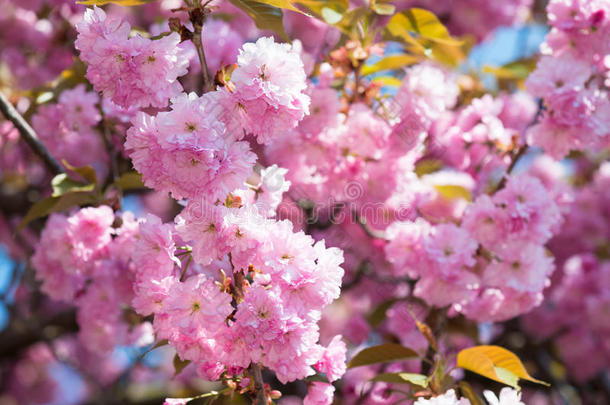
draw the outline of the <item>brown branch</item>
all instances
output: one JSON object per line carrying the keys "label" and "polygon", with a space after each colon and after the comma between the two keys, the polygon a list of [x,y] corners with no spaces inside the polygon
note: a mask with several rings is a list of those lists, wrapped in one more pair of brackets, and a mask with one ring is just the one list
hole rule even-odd
{"label": "brown branch", "polygon": [[512,172],[517,163],[520,159],[528,150],[528,146],[529,145],[525,144],[519,148],[517,152],[513,157],[511,162],[507,169],[506,173],[505,173],[495,189],[492,194],[499,190],[501,190],[505,185],[507,181],[509,176]]}
{"label": "brown branch", "polygon": [[210,77],[202,42],[202,30],[205,19],[205,11],[204,7],[200,6],[190,10],[189,15],[190,19],[193,24],[194,31],[192,41],[197,51],[201,67],[204,85],[203,93],[213,90],[213,84]]}
{"label": "brown branch", "polygon": [[249,368],[250,374],[254,381],[254,387],[256,395],[253,405],[267,405],[267,401],[262,374],[261,366],[257,363],[252,363]]}
{"label": "brown branch", "polygon": [[2,93],[0,91],[0,110],[7,119],[12,122],[15,127],[19,132],[21,136],[30,147],[36,155],[38,155],[53,174],[63,173],[64,169],[50,153],[41,141],[33,129]]}

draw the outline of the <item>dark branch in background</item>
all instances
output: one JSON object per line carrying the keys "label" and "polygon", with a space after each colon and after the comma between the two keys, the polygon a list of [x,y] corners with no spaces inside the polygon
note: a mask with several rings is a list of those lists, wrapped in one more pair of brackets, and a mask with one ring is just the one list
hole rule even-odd
{"label": "dark branch in background", "polygon": [[74,311],[68,311],[60,313],[49,319],[44,320],[40,320],[36,318],[13,320],[8,328],[0,333],[0,359],[11,358],[18,355],[30,346],[40,341],[51,341],[56,337],[65,333],[74,333],[78,331],[78,327]]}
{"label": "dark branch in background", "polygon": [[13,123],[13,124],[19,132],[21,136],[34,152],[36,154],[40,157],[53,174],[58,174],[64,172],[64,170],[60,163],[56,161],[43,144],[33,129],[19,113],[2,93],[0,91],[0,110],[6,118]]}

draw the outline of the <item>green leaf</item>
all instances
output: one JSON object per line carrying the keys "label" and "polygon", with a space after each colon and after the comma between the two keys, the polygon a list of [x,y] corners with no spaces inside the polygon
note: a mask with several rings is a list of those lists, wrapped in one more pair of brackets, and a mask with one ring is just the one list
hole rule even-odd
{"label": "green leaf", "polygon": [[71,166],[64,158],[61,163],[69,170],[77,173],[82,176],[86,180],[90,182],[90,183],[97,184],[97,177],[95,171],[92,166],[89,165],[78,167]]}
{"label": "green leaf", "polygon": [[414,64],[421,60],[421,58],[413,55],[402,54],[398,55],[394,55],[388,56],[380,60],[372,65],[364,65],[361,71],[362,75],[367,75],[381,71],[386,70],[393,70],[400,69],[406,66]]}
{"label": "green leaf", "polygon": [[123,174],[116,180],[115,185],[123,190],[128,190],[139,189],[146,188],[142,180],[142,177],[140,173],[133,171],[135,172],[128,172]]}
{"label": "green leaf", "polygon": [[347,366],[349,368],[357,367],[367,365],[392,361],[402,360],[400,359],[419,357],[418,353],[414,350],[395,343],[387,343],[364,349],[354,356]]}
{"label": "green leaf", "polygon": [[494,380],[517,388],[518,379],[524,379],[538,384],[549,385],[548,383],[535,379],[529,375],[522,363],[516,355],[510,351],[499,346],[477,346],[465,349],[459,352],[457,358],[457,366]]}
{"label": "green leaf", "polygon": [[182,360],[177,354],[174,356],[173,363],[175,372],[175,376],[181,373],[184,368],[190,364],[192,362],[189,360]]}
{"label": "green leaf", "polygon": [[51,183],[53,190],[52,197],[58,197],[70,192],[85,191],[91,191],[95,189],[95,184],[88,184],[76,181],[69,178],[68,174],[64,173],[60,173],[52,179]]}
{"label": "green leaf", "polygon": [[15,231],[20,231],[25,226],[33,220],[44,217],[54,212],[59,212],[75,206],[80,206],[86,204],[92,204],[96,202],[95,196],[88,192],[69,192],[63,195],[53,197],[48,197],[34,204],[28,211]]}
{"label": "green leaf", "polygon": [[383,373],[376,376],[370,381],[376,382],[399,383],[406,383],[415,385],[421,387],[426,388],[428,385],[428,377],[425,375],[414,373],[397,372],[399,373]]}
{"label": "green leaf", "polygon": [[515,374],[508,370],[504,368],[500,367],[494,367],[494,371],[501,381],[517,390],[519,389],[519,387],[518,383],[519,379]]}
{"label": "green leaf", "polygon": [[142,5],[156,0],[83,0],[81,1],[77,1],[78,4],[89,5],[105,5],[111,3],[118,4],[124,6],[135,6]]}
{"label": "green leaf", "polygon": [[258,1],[250,0],[230,0],[231,3],[246,13],[254,22],[259,29],[266,30],[271,30],[277,33],[286,40],[290,41],[283,27],[283,13],[279,8]]}
{"label": "green leaf", "polygon": [[342,20],[343,16],[341,13],[333,9],[328,7],[325,7],[321,9],[321,16],[326,23],[333,25],[338,23]]}

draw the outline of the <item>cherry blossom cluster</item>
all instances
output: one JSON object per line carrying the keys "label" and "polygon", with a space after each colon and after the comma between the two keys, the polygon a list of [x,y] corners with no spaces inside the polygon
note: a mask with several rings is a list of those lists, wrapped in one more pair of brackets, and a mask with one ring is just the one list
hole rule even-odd
{"label": "cherry blossom cluster", "polygon": [[188,61],[179,45],[180,37],[176,32],[155,41],[138,35],[129,38],[131,28],[128,23],[117,18],[108,17],[102,9],[96,7],[86,11],[82,22],[77,24],[78,36],[75,45],[80,52],[81,59],[88,64],[87,77],[97,91],[101,92],[113,102],[126,109],[133,106],[146,107],[166,107],[168,98],[178,95],[183,89],[177,78],[187,73]]}
{"label": "cherry blossom cluster", "polygon": [[557,229],[561,220],[560,211],[543,185],[537,178],[525,174],[511,177],[504,188],[492,196],[482,194],[466,209],[460,226],[451,223],[431,224],[422,218],[412,221],[394,223],[387,230],[389,242],[386,248],[387,259],[393,264],[396,274],[418,279],[413,293],[431,305],[441,307],[452,304],[456,310],[477,321],[504,320],[529,310],[541,302],[542,293],[554,268],[552,258],[547,255],[543,245]]}
{"label": "cherry blossom cluster", "polygon": [[[610,7],[605,1],[551,0],[546,8],[551,29],[542,48],[543,55],[523,91],[487,93],[476,74],[445,66],[439,51],[465,52],[467,42],[488,39],[495,27],[528,21],[535,1],[415,0],[395,3],[397,13],[416,6],[431,10],[453,35],[468,35],[458,51],[457,41],[434,37],[445,30],[430,17],[431,32],[385,41],[388,4],[348,2],[353,24],[330,24],[328,9],[318,18],[282,9],[284,27],[292,43],[279,42],[283,35],[261,30],[233,2],[160,0],[133,9],[114,5],[87,9],[68,0],[0,0],[0,82],[7,83],[9,98],[56,160],[95,168],[97,181],[85,208],[54,206],[37,241],[33,231],[20,236],[36,248],[31,261],[51,312],[76,307],[77,329],[23,352],[12,363],[9,397],[25,403],[56,402],[58,387],[49,370],[61,363],[83,372],[93,389],[128,379],[142,383],[161,377],[168,397],[200,389],[198,378],[214,383],[204,397],[241,395],[270,403],[279,398],[278,383],[289,384],[279,404],[329,405],[334,402],[368,404],[469,405],[453,355],[465,348],[499,340],[501,325],[487,326],[523,315],[522,324],[530,337],[551,342],[576,379],[591,380],[610,363],[610,348],[602,337],[610,333],[610,267],[608,263],[610,170],[592,150],[609,147]],[[33,183],[35,190],[17,203],[64,192],[29,150],[21,147],[19,130],[9,122],[0,121],[0,196]],[[347,369],[346,360],[364,347],[396,341],[416,352],[416,358]],[[420,372],[427,378],[425,389],[372,380],[381,373]],[[22,218],[0,212],[0,241],[25,262],[28,248],[4,243]],[[488,405],[524,405],[519,391],[483,392]],[[124,349],[130,352],[130,365],[119,366],[110,355]],[[565,168],[557,160],[568,156],[574,176],[568,185]],[[166,398],[166,405],[185,404],[195,398]],[[17,291],[15,301],[27,301],[29,291]],[[76,51],[58,43],[62,37],[74,42]],[[30,401],[27,390],[41,393]],[[11,23],[24,34],[13,34]]]}
{"label": "cherry blossom cluster", "polygon": [[[581,187],[574,187],[571,191],[574,195],[574,202],[559,233],[550,242],[549,247],[558,260],[558,268],[562,270],[557,276],[548,293],[548,299],[538,308],[523,319],[527,332],[539,340],[552,339],[565,363],[572,378],[582,381],[591,379],[607,366],[610,355],[608,344],[602,337],[608,333],[610,300],[610,263],[604,253],[610,239],[607,225],[610,220],[608,209],[610,202],[609,186],[610,182],[610,165],[604,162],[595,173],[591,182]],[[585,354],[593,351],[599,355],[590,357]]]}
{"label": "cherry blossom cluster", "polygon": [[552,0],[547,7],[548,20],[552,28],[542,47],[542,56],[535,71],[527,79],[527,89],[534,95],[543,99],[545,108],[541,121],[529,131],[528,140],[532,145],[540,146],[549,154],[558,159],[563,157],[573,150],[607,147],[610,141],[610,116],[608,86],[610,74],[610,66],[608,42],[610,35],[610,7],[606,1],[575,1]]}
{"label": "cherry blossom cluster", "polygon": [[96,93],[86,91],[85,86],[81,84],[72,89],[62,92],[57,103],[42,105],[32,118],[32,125],[48,147],[51,154],[59,160],[66,160],[70,165],[78,167],[88,165],[93,165],[101,179],[106,174],[108,157],[105,152],[104,144],[97,127],[102,118],[98,107],[100,100]]}
{"label": "cherry blossom cluster", "polygon": [[[224,208],[225,213],[212,222],[189,216],[190,206],[178,217],[176,226],[161,223],[156,217],[148,217],[141,230],[134,257],[136,272],[134,307],[143,315],[154,314],[154,328],[158,339],[167,339],[181,358],[195,363],[199,374],[214,381],[224,374],[237,376],[252,363],[261,363],[275,372],[281,382],[304,378],[315,373],[314,366],[333,382],[345,372],[345,345],[337,336],[326,349],[318,345],[318,322],[321,310],[338,296],[343,271],[340,266],[342,259],[341,251],[335,248],[326,248],[323,241],[315,243],[311,237],[301,232],[294,233],[290,222],[257,217],[245,206],[240,208]],[[181,280],[176,271],[176,239],[188,241],[199,234],[206,237],[206,247],[225,246],[223,251],[214,250],[203,255],[195,248],[192,255],[197,266]],[[231,272],[233,283],[229,284],[218,278],[218,268]]]}
{"label": "cherry blossom cluster", "polygon": [[133,294],[132,288],[133,268],[130,256],[138,229],[138,224],[130,213],[126,213],[116,218],[112,209],[106,205],[95,208],[84,208],[68,216],[53,213],[49,218],[32,259],[37,278],[42,282],[41,290],[54,300],[72,303],[77,306],[77,320],[79,324],[79,341],[92,352],[108,352],[118,345],[134,344],[143,346],[152,343],[152,329],[150,323],[146,322],[130,325],[123,308],[130,305]]}
{"label": "cherry blossom cluster", "polygon": [[[337,336],[326,348],[319,345],[318,323],[322,309],[338,297],[342,276],[342,252],[301,232],[294,233],[291,221],[271,219],[291,183],[284,179],[287,170],[274,165],[253,172],[256,157],[243,135],[252,135],[261,143],[269,143],[295,126],[308,113],[309,99],[306,89],[304,66],[295,48],[264,37],[241,47],[229,86],[198,96],[194,93],[172,95],[169,110],[148,114],[140,111],[132,118],[132,126],[127,132],[125,148],[147,186],[189,202],[173,224],[164,224],[155,216],[148,216],[140,228],[132,259],[135,271],[133,307],[143,316],[154,315],[154,331],[158,340],[167,339],[181,359],[191,361],[201,377],[213,380],[229,376],[238,376],[252,364],[260,363],[274,372],[280,381],[288,382],[322,372],[332,382],[345,372],[345,345]],[[107,19],[101,10],[87,11],[85,23],[79,26],[81,43],[91,36],[106,38],[127,30],[121,22]],[[95,85],[94,73],[102,65],[92,60],[87,72]],[[193,266],[178,259],[184,254],[192,255]],[[109,71],[105,77],[120,76],[120,71]],[[131,97],[144,97],[129,91]],[[229,276],[219,277],[218,270]],[[166,99],[170,94],[161,92]]]}

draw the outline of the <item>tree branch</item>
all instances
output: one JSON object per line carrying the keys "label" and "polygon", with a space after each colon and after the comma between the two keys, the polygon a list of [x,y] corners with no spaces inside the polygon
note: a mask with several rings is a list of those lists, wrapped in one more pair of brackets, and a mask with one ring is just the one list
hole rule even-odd
{"label": "tree branch", "polygon": [[210,78],[205,55],[202,42],[202,30],[205,19],[205,11],[203,6],[199,6],[189,11],[189,15],[190,19],[193,24],[194,31],[192,41],[197,51],[201,67],[204,85],[204,93],[213,90],[213,84]]}
{"label": "tree branch", "polygon": [[526,153],[528,149],[528,144],[523,144],[525,145],[521,146],[513,157],[513,158],[505,173],[495,189],[494,193],[504,187],[507,181],[509,176],[513,170],[520,158]]}
{"label": "tree branch", "polygon": [[53,157],[46,148],[33,129],[19,113],[2,93],[0,91],[0,110],[7,119],[12,122],[19,132],[21,136],[34,152],[36,154],[40,157],[53,174],[63,173],[64,171],[63,167]]}
{"label": "tree branch", "polygon": [[262,375],[262,371],[260,365],[257,363],[252,363],[249,368],[251,377],[254,379],[254,386],[256,394],[255,400],[253,405],[267,405],[267,400],[264,387],[264,383]]}

